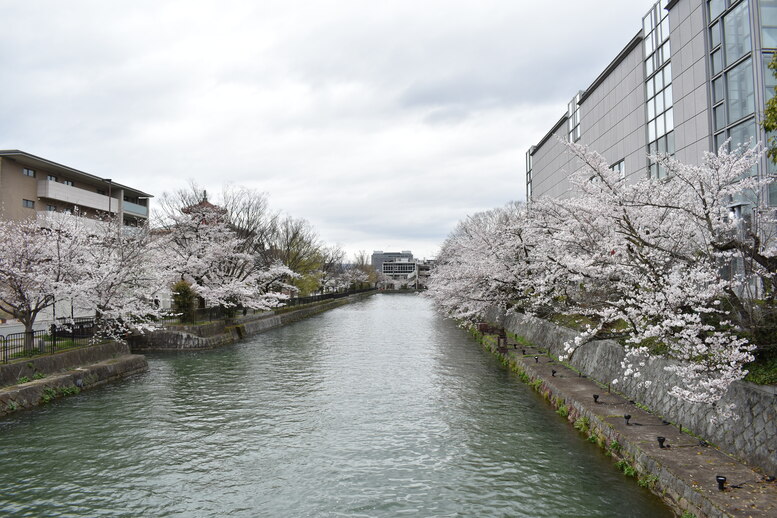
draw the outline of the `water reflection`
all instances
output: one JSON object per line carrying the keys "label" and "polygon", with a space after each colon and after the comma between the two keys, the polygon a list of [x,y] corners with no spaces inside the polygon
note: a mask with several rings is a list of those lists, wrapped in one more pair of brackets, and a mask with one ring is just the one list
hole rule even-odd
{"label": "water reflection", "polygon": [[0,453],[0,510],[9,515],[28,516],[370,516],[671,516],[667,509],[629,479],[624,478],[596,448],[582,441],[558,415],[451,322],[441,320],[422,297],[382,294],[220,350],[150,357],[151,373],[0,422],[4,445]]}

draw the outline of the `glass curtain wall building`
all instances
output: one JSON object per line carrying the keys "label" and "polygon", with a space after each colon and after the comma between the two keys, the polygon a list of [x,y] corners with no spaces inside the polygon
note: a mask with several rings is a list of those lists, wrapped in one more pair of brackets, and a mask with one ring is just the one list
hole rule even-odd
{"label": "glass curtain wall building", "polygon": [[[581,143],[605,156],[622,176],[631,180],[664,177],[666,172],[647,157],[655,153],[669,153],[686,163],[699,163],[705,151],[715,151],[729,138],[733,145],[755,141],[766,142],[766,136],[759,124],[766,101],[774,95],[775,77],[767,66],[777,47],[777,0],[660,0],[645,14],[639,31],[589,87],[575,95],[561,118],[539,142],[528,150],[526,160],[526,184],[527,200],[542,196],[564,197],[568,190],[567,176],[581,166],[567,151],[562,140]],[[777,173],[777,168],[764,157],[759,169],[762,175]],[[770,192],[770,203],[777,206],[777,187]]]}

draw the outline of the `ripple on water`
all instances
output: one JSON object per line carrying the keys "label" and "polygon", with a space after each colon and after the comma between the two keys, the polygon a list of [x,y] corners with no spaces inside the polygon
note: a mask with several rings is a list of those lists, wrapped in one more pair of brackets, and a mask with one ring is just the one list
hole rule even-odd
{"label": "ripple on water", "polygon": [[426,300],[415,296],[380,295],[216,351],[149,356],[150,373],[0,421],[0,513],[11,516],[349,516],[631,516],[640,517],[671,516],[664,506],[623,476],[595,448],[584,442],[550,408],[477,346],[466,333],[433,314]]}

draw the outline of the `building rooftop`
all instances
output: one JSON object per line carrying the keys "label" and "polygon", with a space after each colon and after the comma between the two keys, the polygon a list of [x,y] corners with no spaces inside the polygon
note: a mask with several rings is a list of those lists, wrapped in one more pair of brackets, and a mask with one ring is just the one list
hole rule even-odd
{"label": "building rooftop", "polygon": [[42,158],[20,150],[0,150],[0,158],[9,158],[14,160],[21,164],[35,168],[41,168],[51,172],[59,172],[70,175],[75,178],[89,181],[95,183],[103,183],[110,182],[113,187],[125,190],[126,194],[136,197],[154,197],[152,195],[131,187],[123,185],[110,179],[100,177]]}

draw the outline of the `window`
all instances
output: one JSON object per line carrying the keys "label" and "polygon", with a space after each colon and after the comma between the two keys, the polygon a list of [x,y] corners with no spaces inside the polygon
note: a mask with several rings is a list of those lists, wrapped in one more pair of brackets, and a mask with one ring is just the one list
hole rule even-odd
{"label": "window", "polygon": [[761,31],[762,37],[762,48],[777,48],[777,0],[762,0],[759,2],[760,8]]}
{"label": "window", "polygon": [[[713,145],[715,152],[730,137],[732,147],[747,142],[756,132],[754,116],[755,108],[755,88],[749,13],[749,2],[739,2],[735,0],[709,0],[710,24],[710,62],[712,75],[710,97],[714,132]],[[772,21],[777,26],[777,0],[762,1],[761,9],[764,46],[777,45],[777,32],[774,33],[775,43],[768,43]]]}
{"label": "window", "polygon": [[56,212],[57,208],[56,206],[52,205],[47,205],[46,208],[47,211],[52,212]]}
{"label": "window", "polygon": [[579,105],[581,93],[578,93],[570,102],[568,105],[567,123],[568,121],[568,140],[571,142],[575,142],[579,140],[581,135],[580,130],[580,116]]}
{"label": "window", "polygon": [[729,121],[734,122],[754,112],[754,87],[752,66],[752,62],[750,59],[740,63],[726,73],[728,108]]}
{"label": "window", "polygon": [[725,8],[726,0],[710,0],[709,5],[709,16],[710,20],[714,20],[716,18],[722,13]]}
{"label": "window", "polygon": [[26,208],[34,208],[35,202],[31,200],[23,199],[23,207]]}
{"label": "window", "polygon": [[52,181],[56,182],[57,181],[57,177],[53,175],[48,175],[47,178],[48,181]]}
{"label": "window", "polygon": [[619,178],[624,179],[625,179],[626,175],[625,168],[625,159],[624,161],[623,159],[618,162],[612,165],[611,169],[619,174]]}
{"label": "window", "polygon": [[746,54],[750,52],[751,48],[750,37],[750,29],[748,9],[748,2],[743,2],[723,17],[725,57],[725,62],[726,66],[731,65]]}
{"label": "window", "polygon": [[[646,130],[649,155],[674,154],[674,132],[673,101],[671,57],[669,35],[669,19],[664,0],[656,3],[643,20],[645,66],[646,116]],[[651,177],[656,178],[664,176],[663,168],[649,158],[648,169]],[[718,50],[716,55],[720,64],[713,63],[712,66],[722,67],[722,53]],[[714,39],[711,28],[711,41]]]}
{"label": "window", "polygon": [[63,180],[62,182],[64,185],[73,186],[73,182],[69,180]]}
{"label": "window", "polygon": [[35,177],[35,171],[31,169],[25,168],[23,168],[23,175],[30,177]]}

